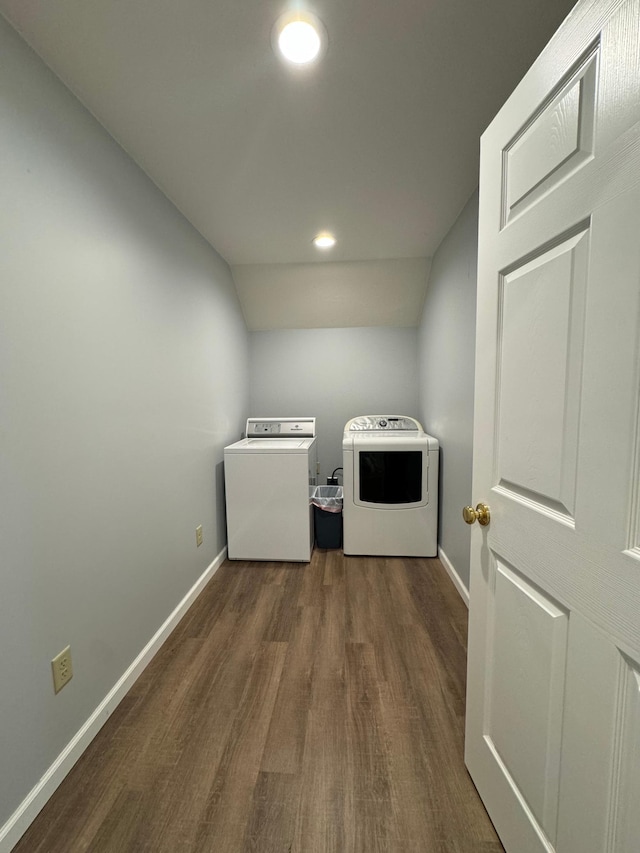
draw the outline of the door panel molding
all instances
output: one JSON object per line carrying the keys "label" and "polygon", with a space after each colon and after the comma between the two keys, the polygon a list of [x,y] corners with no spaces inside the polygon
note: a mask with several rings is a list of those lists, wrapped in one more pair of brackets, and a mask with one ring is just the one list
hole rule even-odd
{"label": "door panel molding", "polygon": [[[554,842],[556,833],[560,764],[560,748],[568,624],[569,614],[499,558],[493,560],[495,574],[489,624],[492,668],[487,678],[484,730],[485,738],[497,755],[547,838]],[[521,727],[526,723],[527,737],[522,740]]]}
{"label": "door panel molding", "polygon": [[495,465],[497,482],[508,492],[511,488],[541,508],[554,510],[574,524],[583,354],[589,228],[582,227],[556,237],[552,244],[500,275],[498,290],[498,335],[497,348]]}
{"label": "door panel molding", "polygon": [[587,50],[556,88],[506,146],[503,150],[503,206],[501,227],[526,210],[554,186],[583,166],[593,155],[596,88],[600,42],[599,38]]}

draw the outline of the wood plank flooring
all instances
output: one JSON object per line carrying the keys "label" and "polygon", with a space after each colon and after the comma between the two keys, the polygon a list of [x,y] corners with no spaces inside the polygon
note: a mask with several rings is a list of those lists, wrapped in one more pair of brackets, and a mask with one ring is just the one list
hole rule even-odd
{"label": "wood plank flooring", "polygon": [[344,557],[341,551],[315,551],[311,564],[226,562],[209,584],[15,849],[15,853],[384,853],[499,853],[503,850],[462,762],[467,610],[438,560]]}

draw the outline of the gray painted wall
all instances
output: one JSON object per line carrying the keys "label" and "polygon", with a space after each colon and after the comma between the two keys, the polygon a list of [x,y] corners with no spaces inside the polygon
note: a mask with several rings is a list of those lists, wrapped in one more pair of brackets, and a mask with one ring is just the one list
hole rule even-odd
{"label": "gray painted wall", "polygon": [[[2,198],[0,209],[0,537],[1,547],[0,654],[0,828],[225,544],[221,449],[237,436],[248,413],[248,338],[228,267],[0,17],[0,183]],[[57,697],[53,694],[50,659],[71,643],[75,677]],[[195,525],[204,525],[204,547],[195,548]]]}
{"label": "gray painted wall", "polygon": [[469,562],[470,530],[462,521],[461,510],[471,499],[476,300],[478,196],[475,192],[440,246],[433,259],[422,320],[419,332],[420,414],[425,429],[437,437],[441,442],[439,544],[466,587],[469,588]]}
{"label": "gray painted wall", "polygon": [[251,375],[250,406],[252,416],[294,416],[313,415],[317,417],[318,447],[322,484],[335,467],[342,465],[342,433],[346,421],[359,414],[396,413],[417,417],[417,328],[370,328],[314,329],[251,332]]}

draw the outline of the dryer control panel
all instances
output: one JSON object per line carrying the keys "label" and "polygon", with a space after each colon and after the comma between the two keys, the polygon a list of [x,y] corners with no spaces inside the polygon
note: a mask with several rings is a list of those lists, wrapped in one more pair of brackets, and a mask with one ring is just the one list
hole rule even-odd
{"label": "dryer control panel", "polygon": [[354,431],[421,431],[422,427],[419,422],[412,418],[407,416],[387,415],[372,415],[353,418],[347,425],[345,430]]}

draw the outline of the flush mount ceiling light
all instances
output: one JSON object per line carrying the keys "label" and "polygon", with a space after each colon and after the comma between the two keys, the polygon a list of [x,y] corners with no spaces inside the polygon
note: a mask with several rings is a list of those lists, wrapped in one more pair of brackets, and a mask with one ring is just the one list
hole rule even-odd
{"label": "flush mount ceiling light", "polygon": [[320,232],[313,240],[313,242],[316,247],[320,249],[329,249],[333,247],[336,243],[336,238],[331,233],[327,232]]}
{"label": "flush mount ceiling light", "polygon": [[326,45],[326,32],[322,24],[316,16],[307,12],[297,11],[286,13],[277,21],[272,34],[272,43],[276,52],[290,63],[296,66],[304,66],[315,62],[321,55]]}

